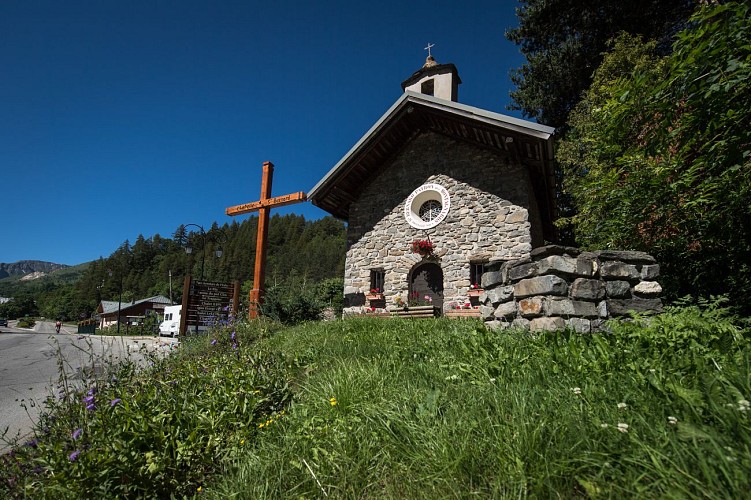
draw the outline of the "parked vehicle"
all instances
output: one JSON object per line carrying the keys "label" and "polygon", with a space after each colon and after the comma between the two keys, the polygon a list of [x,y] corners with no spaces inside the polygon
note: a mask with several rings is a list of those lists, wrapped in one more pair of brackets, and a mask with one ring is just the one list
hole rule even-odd
{"label": "parked vehicle", "polygon": [[0,326],[8,327],[8,322],[7,318],[0,318]]}
{"label": "parked vehicle", "polygon": [[164,310],[164,319],[159,326],[159,336],[170,336],[174,337],[179,335],[179,330],[180,328],[182,305],[176,305],[174,306],[166,306]]}

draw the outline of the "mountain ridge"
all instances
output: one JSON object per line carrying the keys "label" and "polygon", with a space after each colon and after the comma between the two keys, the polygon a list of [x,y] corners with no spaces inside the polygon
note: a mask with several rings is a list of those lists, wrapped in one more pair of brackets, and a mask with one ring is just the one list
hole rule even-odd
{"label": "mountain ridge", "polygon": [[0,279],[6,278],[12,276],[23,275],[27,275],[31,273],[46,273],[70,267],[68,265],[36,260],[23,260],[11,263],[0,263]]}

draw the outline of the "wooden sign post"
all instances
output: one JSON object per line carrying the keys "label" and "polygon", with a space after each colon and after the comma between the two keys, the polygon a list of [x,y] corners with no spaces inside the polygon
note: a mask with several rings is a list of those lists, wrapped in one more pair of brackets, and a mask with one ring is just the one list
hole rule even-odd
{"label": "wooden sign post", "polygon": [[249,315],[250,319],[258,317],[258,308],[263,301],[268,229],[269,213],[271,208],[307,201],[307,195],[303,192],[299,192],[271,198],[272,183],[274,166],[271,162],[264,162],[260,200],[227,208],[225,212],[229,217],[255,211],[259,212],[253,288],[250,292],[249,298],[250,302]]}

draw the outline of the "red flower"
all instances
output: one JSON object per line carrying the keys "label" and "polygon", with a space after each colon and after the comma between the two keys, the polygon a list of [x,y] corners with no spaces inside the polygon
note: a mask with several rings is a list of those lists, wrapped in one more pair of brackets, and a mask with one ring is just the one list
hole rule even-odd
{"label": "red flower", "polygon": [[434,245],[430,240],[426,239],[427,240],[414,240],[411,244],[411,249],[412,253],[418,253],[422,255],[431,255],[434,251]]}

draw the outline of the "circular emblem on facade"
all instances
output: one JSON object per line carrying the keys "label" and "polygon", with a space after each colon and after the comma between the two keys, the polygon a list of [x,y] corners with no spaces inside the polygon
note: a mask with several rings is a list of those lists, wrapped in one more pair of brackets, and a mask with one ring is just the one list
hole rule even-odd
{"label": "circular emblem on facade", "polygon": [[417,229],[428,229],[436,226],[446,218],[450,208],[450,197],[448,191],[443,187],[437,184],[429,183],[421,186],[414,190],[405,201],[404,216],[408,223],[413,227]]}

